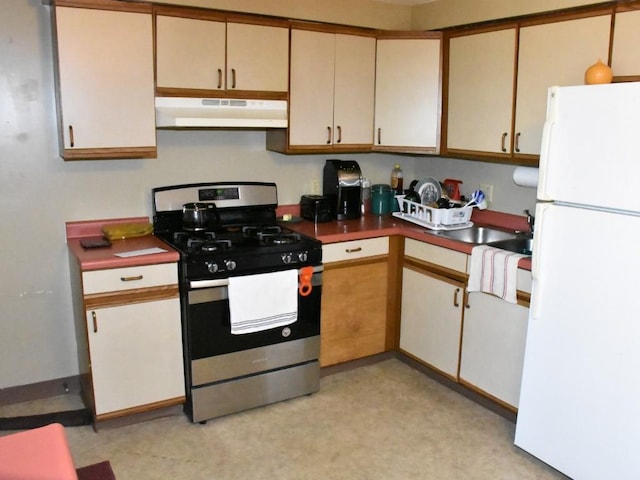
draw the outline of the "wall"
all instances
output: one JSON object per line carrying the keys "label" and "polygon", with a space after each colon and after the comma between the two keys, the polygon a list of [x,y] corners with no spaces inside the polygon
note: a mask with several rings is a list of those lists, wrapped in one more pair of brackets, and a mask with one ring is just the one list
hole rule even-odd
{"label": "wall", "polygon": [[[59,378],[77,374],[76,348],[73,328],[64,222],[74,220],[151,215],[150,189],[157,186],[199,181],[256,180],[277,182],[280,204],[297,203],[301,194],[310,192],[310,178],[320,178],[325,159],[335,156],[287,156],[265,151],[265,132],[253,131],[158,131],[158,159],[84,162],[64,162],[58,155],[54,95],[50,19],[50,7],[43,6],[41,0],[14,0],[3,3],[3,13],[0,17],[0,189],[0,258],[4,268],[0,281],[0,389]],[[400,162],[408,179],[421,175],[434,175],[440,178],[457,177],[465,181],[464,187],[495,178],[495,209],[518,213],[531,206],[529,197],[518,198],[518,192],[508,185],[511,167],[437,158],[370,154],[338,157],[356,159],[367,176],[375,183],[387,182],[392,165]],[[314,14],[317,2],[298,0],[290,10],[300,16]],[[206,6],[264,5],[268,2],[227,2],[208,0]],[[281,12],[286,1],[273,0],[274,11]],[[300,5],[306,5],[306,10],[299,14]],[[352,13],[346,17],[351,21],[356,15]],[[362,0],[353,0],[354,4],[362,5]]]}
{"label": "wall", "polygon": [[435,0],[429,3],[413,7],[412,14],[412,28],[416,30],[428,30],[517,16],[598,3],[593,0],[529,0],[525,1],[503,0]]}

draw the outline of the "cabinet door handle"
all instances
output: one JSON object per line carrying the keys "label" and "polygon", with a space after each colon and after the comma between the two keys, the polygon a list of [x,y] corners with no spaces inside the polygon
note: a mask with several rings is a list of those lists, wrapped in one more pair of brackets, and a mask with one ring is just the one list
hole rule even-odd
{"label": "cabinet door handle", "polygon": [[347,253],[355,253],[363,251],[361,247],[355,247],[357,248],[345,249],[346,254]]}
{"label": "cabinet door handle", "polygon": [[220,89],[222,88],[222,69],[218,68],[218,83],[217,88]]}
{"label": "cabinet door handle", "polygon": [[460,291],[460,288],[456,288],[454,292],[453,303],[454,307],[459,307],[458,295]]}
{"label": "cabinet door handle", "polygon": [[341,143],[342,139],[341,128],[341,126],[337,126],[337,130],[338,134],[337,143]]}
{"label": "cabinet door handle", "polygon": [[515,152],[519,153],[520,152],[519,143],[521,132],[517,132],[515,136],[515,143],[514,148]]}
{"label": "cabinet door handle", "polygon": [[73,126],[71,125],[70,124],[68,128],[69,132],[70,147],[74,147],[75,142],[74,137]]}
{"label": "cabinet door handle", "polygon": [[378,128],[377,133],[377,142],[380,146],[381,142],[381,128]]}
{"label": "cabinet door handle", "polygon": [[136,276],[124,277],[120,277],[120,280],[124,282],[134,281],[138,281],[143,279],[143,275],[138,275]]}
{"label": "cabinet door handle", "polygon": [[469,309],[470,308],[469,297],[469,293],[466,289],[464,293],[465,300],[464,298],[465,308]]}
{"label": "cabinet door handle", "polygon": [[232,87],[230,88],[235,89],[236,87],[236,71],[233,67],[231,71],[232,75]]}
{"label": "cabinet door handle", "polygon": [[94,311],[92,311],[91,316],[92,314],[93,332],[96,333],[98,332],[97,317],[96,312]]}
{"label": "cabinet door handle", "polygon": [[506,145],[506,139],[508,134],[509,133],[505,132],[502,134],[501,143],[501,148],[502,152],[507,152]]}
{"label": "cabinet door handle", "polygon": [[331,143],[332,131],[331,127],[329,125],[327,128],[328,136],[328,138],[326,143],[329,144]]}

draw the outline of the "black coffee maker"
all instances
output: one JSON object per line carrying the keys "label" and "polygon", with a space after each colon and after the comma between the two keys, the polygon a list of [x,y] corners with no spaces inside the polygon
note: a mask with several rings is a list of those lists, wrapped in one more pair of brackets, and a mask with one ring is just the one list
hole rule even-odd
{"label": "black coffee maker", "polygon": [[330,201],[332,212],[332,217],[338,220],[356,219],[361,217],[361,195],[362,185],[361,181],[362,177],[360,167],[356,161],[330,159],[326,161],[323,178],[323,193]]}

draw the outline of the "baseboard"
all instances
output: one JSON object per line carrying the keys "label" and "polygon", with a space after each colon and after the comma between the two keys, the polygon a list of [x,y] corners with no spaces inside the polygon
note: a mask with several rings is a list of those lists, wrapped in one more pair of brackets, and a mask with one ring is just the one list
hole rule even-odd
{"label": "baseboard", "polygon": [[74,394],[79,394],[81,390],[80,383],[80,378],[77,374],[76,376],[66,377],[30,384],[0,389],[0,406],[4,406],[19,403],[41,399],[65,394],[69,393]]}

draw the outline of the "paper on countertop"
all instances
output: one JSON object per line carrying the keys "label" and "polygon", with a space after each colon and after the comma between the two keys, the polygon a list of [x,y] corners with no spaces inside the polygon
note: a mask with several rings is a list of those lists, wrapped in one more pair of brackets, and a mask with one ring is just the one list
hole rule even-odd
{"label": "paper on countertop", "polygon": [[150,248],[124,252],[113,254],[116,256],[123,258],[144,255],[167,252],[168,250],[157,247],[152,247],[154,248]]}

